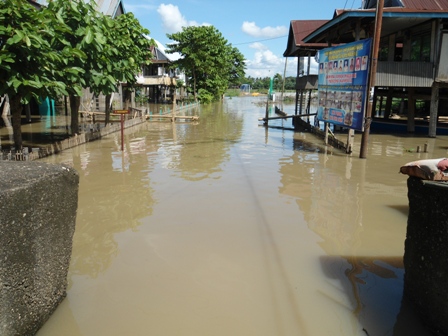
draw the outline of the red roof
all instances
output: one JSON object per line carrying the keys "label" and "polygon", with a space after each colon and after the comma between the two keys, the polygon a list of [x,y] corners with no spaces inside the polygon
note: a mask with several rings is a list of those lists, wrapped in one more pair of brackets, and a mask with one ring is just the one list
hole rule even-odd
{"label": "red roof", "polygon": [[328,22],[328,20],[292,20],[291,22],[291,26],[294,36],[295,44],[298,45],[296,46],[305,44],[305,42],[303,42],[303,38],[324,24]]}
{"label": "red roof", "polygon": [[442,10],[448,11],[448,0],[402,0],[403,5],[406,9],[427,10],[433,11]]}
{"label": "red roof", "polygon": [[329,45],[322,43],[307,43],[303,42],[303,38],[305,37],[324,24],[328,22],[328,20],[291,20],[289,33],[287,50],[283,53],[285,57],[292,56],[298,56],[297,52],[299,49],[303,51],[313,50],[320,49],[327,47]]}

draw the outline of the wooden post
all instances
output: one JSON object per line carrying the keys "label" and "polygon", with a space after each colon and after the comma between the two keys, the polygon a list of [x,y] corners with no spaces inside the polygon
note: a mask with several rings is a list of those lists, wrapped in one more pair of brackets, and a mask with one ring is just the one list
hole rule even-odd
{"label": "wooden post", "polygon": [[386,99],[385,111],[384,118],[388,120],[391,114],[392,107],[393,93],[393,88],[389,88],[388,91]]}
{"label": "wooden post", "polygon": [[439,94],[439,87],[437,83],[434,83],[432,87],[431,98],[430,112],[429,131],[428,135],[431,139],[436,137],[437,125],[438,114]]}
{"label": "wooden post", "polygon": [[124,115],[122,114],[120,115],[121,121],[121,151],[125,150],[124,149]]}
{"label": "wooden post", "polygon": [[269,116],[268,107],[268,101],[266,101],[266,105],[265,118],[265,124],[267,127],[268,123]]}
{"label": "wooden post", "polygon": [[[382,20],[384,4],[384,0],[378,0],[377,4],[375,20],[375,27],[373,48],[371,60],[370,77],[369,84],[367,88],[367,94],[369,94],[371,88],[375,86],[379,47],[380,40],[382,27]],[[370,127],[372,111],[372,102],[368,99],[367,109],[365,115],[365,119],[364,130],[362,134],[360,154],[359,158],[366,158],[367,147],[368,143],[368,139],[370,131]]]}
{"label": "wooden post", "polygon": [[408,91],[408,106],[407,127],[407,132],[412,133],[416,132],[415,131],[415,94],[414,96],[415,91],[414,88],[409,88]]}

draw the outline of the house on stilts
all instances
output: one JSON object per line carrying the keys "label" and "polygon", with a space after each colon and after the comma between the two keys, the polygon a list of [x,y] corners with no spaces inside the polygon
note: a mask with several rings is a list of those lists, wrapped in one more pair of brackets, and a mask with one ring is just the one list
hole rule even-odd
{"label": "house on stilts", "polygon": [[[448,116],[448,0],[386,0],[383,13],[382,27],[376,77],[373,93],[373,119],[371,130],[376,131],[393,119],[393,125],[384,130],[388,132],[398,132],[402,130],[413,133],[424,132],[430,137],[434,137],[438,134],[446,134],[441,122]],[[285,56],[308,57],[317,52],[307,50],[344,44],[372,37],[374,32],[376,10],[376,0],[364,0],[361,9],[353,10],[335,10],[333,18],[306,32],[306,21],[292,22]],[[299,93],[307,87],[302,84],[307,83],[313,79],[302,80],[298,70],[297,88]],[[317,48],[309,48],[312,44]]]}

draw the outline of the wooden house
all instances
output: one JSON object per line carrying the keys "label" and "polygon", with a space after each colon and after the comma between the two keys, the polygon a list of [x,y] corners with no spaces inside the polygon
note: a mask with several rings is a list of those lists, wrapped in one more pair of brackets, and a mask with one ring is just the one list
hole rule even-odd
{"label": "wooden house", "polygon": [[[448,0],[386,0],[383,15],[380,47],[374,92],[374,109],[386,120],[395,112],[407,120],[407,132],[414,132],[419,117],[428,124],[428,134],[431,138],[436,136],[438,122],[441,116],[448,116]],[[374,36],[376,0],[365,0],[360,10],[336,10],[332,19],[324,23],[302,38],[305,46],[312,44],[325,44],[329,46],[347,43]],[[392,111],[393,97],[403,100],[399,111]]]}
{"label": "wooden house", "polygon": [[[303,38],[324,24],[328,22],[327,20],[291,20],[290,25],[287,47],[283,54],[284,57],[298,57],[298,63],[296,83],[296,95],[295,114],[302,114],[304,107],[303,103],[306,98],[306,93],[311,94],[311,91],[317,89],[317,74],[311,74],[310,71],[311,58],[315,56],[318,51],[328,46],[326,43],[304,43]],[[304,61],[305,57],[308,61],[306,70],[304,66]]]}
{"label": "wooden house", "polygon": [[185,76],[177,69],[172,69],[170,66],[172,62],[162,50],[162,46],[158,45],[151,48],[153,56],[150,66],[143,66],[142,72],[138,77],[138,84],[142,87],[144,94],[148,99],[150,103],[161,103],[174,102],[176,98],[176,91],[178,80],[185,82]]}

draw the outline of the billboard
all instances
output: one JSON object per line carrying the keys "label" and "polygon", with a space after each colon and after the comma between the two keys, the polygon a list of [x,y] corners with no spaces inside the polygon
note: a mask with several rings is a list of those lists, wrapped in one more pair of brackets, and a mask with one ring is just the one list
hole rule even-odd
{"label": "billboard", "polygon": [[340,46],[328,48],[319,51],[318,97],[319,103],[317,117],[319,120],[361,131],[363,128],[364,110],[366,102],[369,73],[369,60],[372,41],[371,38],[359,41],[350,43]]}

